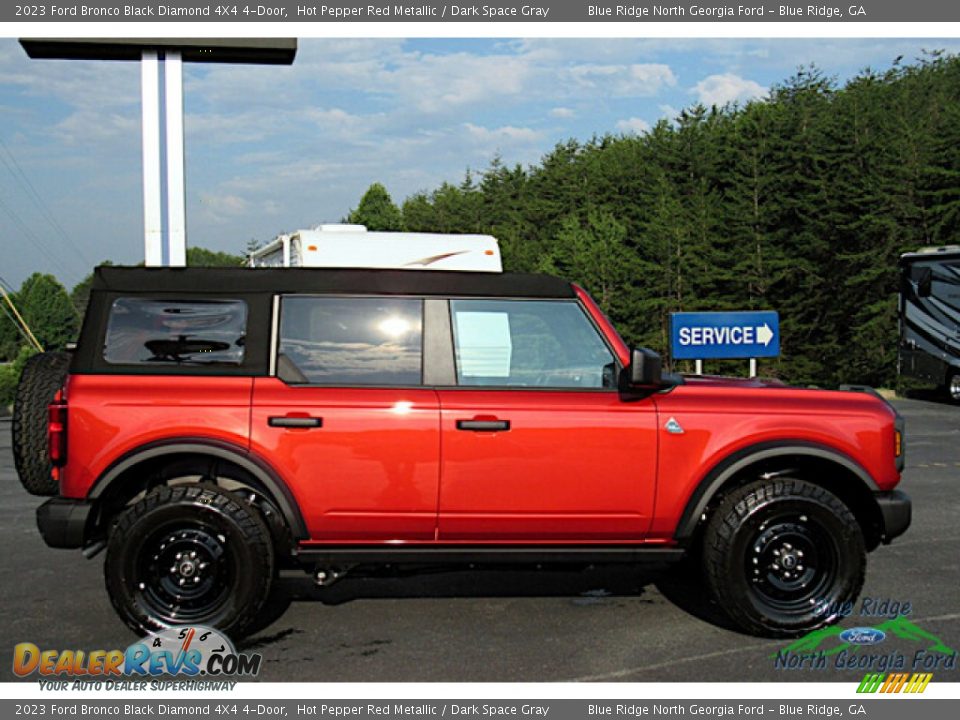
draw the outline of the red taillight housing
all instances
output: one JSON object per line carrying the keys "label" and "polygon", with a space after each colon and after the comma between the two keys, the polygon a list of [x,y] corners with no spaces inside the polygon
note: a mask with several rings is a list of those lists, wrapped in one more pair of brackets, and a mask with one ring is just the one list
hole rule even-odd
{"label": "red taillight housing", "polygon": [[67,456],[67,405],[63,390],[59,390],[48,407],[48,449],[50,461],[55,468],[63,466],[66,462]]}

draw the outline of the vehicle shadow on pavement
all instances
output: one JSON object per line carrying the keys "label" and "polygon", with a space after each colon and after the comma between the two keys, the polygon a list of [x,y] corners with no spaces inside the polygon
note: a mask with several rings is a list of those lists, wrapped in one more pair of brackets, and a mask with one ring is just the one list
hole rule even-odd
{"label": "vehicle shadow on pavement", "polygon": [[953,401],[949,399],[943,389],[935,389],[923,388],[921,389],[910,389],[905,391],[903,396],[908,399],[912,400],[928,402],[948,407],[957,405]]}
{"label": "vehicle shadow on pavement", "polygon": [[693,561],[686,559],[677,565],[665,571],[657,580],[657,588],[663,596],[680,609],[698,619],[720,628],[741,634],[745,634],[742,630],[736,627],[723,610],[712,598],[705,585],[705,581],[698,567],[693,567]]}
{"label": "vehicle shadow on pavement", "polygon": [[334,607],[360,600],[395,599],[506,598],[569,598],[574,605],[598,605],[619,598],[642,598],[642,602],[655,603],[649,591],[654,587],[673,604],[690,615],[724,629],[737,631],[718,607],[707,600],[707,593],[684,565],[674,568],[615,565],[556,568],[524,569],[487,566],[480,568],[451,567],[441,568],[357,568],[338,581],[326,587],[319,587],[308,577],[284,576],[277,579],[269,601],[244,645],[247,649],[274,644],[299,631],[290,628],[270,634],[270,627],[281,618],[293,603],[312,602]]}
{"label": "vehicle shadow on pavement", "polygon": [[474,568],[453,566],[442,568],[360,568],[328,587],[317,587],[311,582],[300,582],[291,588],[295,600],[319,601],[327,605],[338,605],[360,599],[429,598],[538,597],[571,597],[575,598],[634,597],[643,595],[645,588],[658,576],[654,571],[627,566],[608,566],[524,568],[487,565]]}

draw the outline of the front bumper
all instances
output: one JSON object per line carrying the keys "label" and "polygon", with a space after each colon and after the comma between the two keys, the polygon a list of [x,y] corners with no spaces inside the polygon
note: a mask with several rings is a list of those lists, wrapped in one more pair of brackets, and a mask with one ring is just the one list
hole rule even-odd
{"label": "front bumper", "polygon": [[881,516],[881,539],[884,544],[888,544],[895,538],[903,534],[908,528],[911,522],[912,504],[908,495],[900,490],[873,493]]}
{"label": "front bumper", "polygon": [[36,515],[38,528],[46,544],[53,548],[80,548],[86,544],[87,533],[93,513],[94,505],[88,501],[59,497],[53,497],[37,508]]}

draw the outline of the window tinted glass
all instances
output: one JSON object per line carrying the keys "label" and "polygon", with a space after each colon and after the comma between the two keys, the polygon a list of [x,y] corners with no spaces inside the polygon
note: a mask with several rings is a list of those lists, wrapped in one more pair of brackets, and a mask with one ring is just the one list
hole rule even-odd
{"label": "window tinted glass", "polygon": [[107,362],[115,364],[153,364],[196,365],[220,363],[239,364],[243,362],[247,317],[247,306],[243,301],[235,300],[210,301],[177,301],[136,298],[119,298],[112,304],[104,349],[104,357]]}
{"label": "window tinted glass", "polygon": [[278,368],[291,363],[299,372],[299,376],[286,372],[281,376],[285,381],[337,385],[418,385],[421,381],[422,300],[413,299],[372,298],[285,297],[282,304]]}
{"label": "window tinted glass", "polygon": [[455,300],[450,302],[455,342],[458,384],[463,385],[573,388],[611,388],[616,386],[614,358],[595,328],[576,302],[513,300],[502,301],[482,300]]}

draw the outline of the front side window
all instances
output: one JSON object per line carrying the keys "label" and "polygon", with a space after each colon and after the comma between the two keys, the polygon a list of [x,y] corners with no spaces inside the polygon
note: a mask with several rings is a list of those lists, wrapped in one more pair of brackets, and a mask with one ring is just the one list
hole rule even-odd
{"label": "front side window", "polygon": [[418,299],[385,298],[285,297],[282,302],[278,359],[278,377],[292,384],[319,384],[348,386],[417,385],[421,383],[422,347],[422,301]]}
{"label": "front side window", "polygon": [[239,300],[197,300],[183,301],[126,297],[115,300],[111,306],[104,348],[104,359],[111,364],[175,365],[241,364],[243,360],[247,320],[247,304]]}
{"label": "front side window", "polygon": [[596,329],[576,302],[521,300],[451,300],[451,309],[458,385],[470,386],[542,387],[547,388],[616,388],[616,365],[613,356]]}

